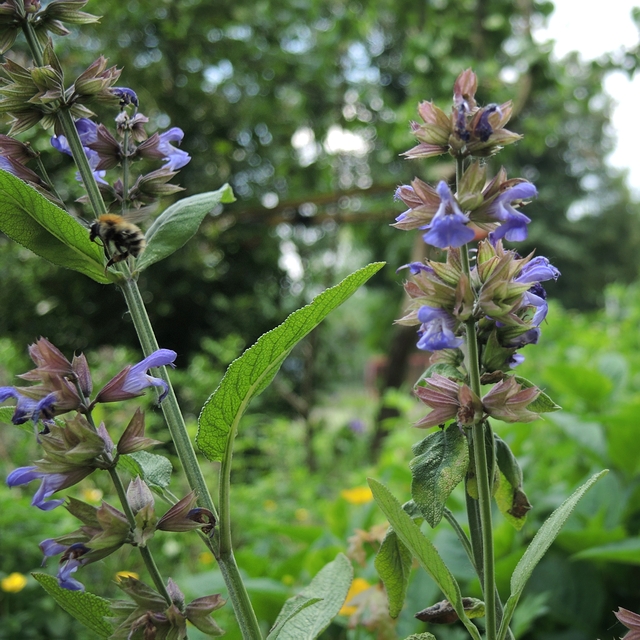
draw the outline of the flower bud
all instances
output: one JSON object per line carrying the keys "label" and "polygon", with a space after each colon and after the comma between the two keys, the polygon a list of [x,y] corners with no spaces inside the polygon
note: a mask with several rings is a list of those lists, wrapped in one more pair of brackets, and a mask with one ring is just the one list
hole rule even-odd
{"label": "flower bud", "polygon": [[125,454],[146,449],[161,443],[160,441],[144,437],[145,425],[144,413],[138,408],[121,437],[118,443],[117,448],[119,454]]}

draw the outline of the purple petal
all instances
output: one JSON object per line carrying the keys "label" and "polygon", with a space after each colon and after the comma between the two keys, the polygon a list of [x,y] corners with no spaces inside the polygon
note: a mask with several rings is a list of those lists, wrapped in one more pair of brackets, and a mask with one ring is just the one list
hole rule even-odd
{"label": "purple petal", "polygon": [[85,147],[98,141],[97,130],[98,124],[86,118],[79,118],[75,123],[81,142]]}
{"label": "purple petal", "polygon": [[52,146],[57,150],[68,155],[72,155],[68,142],[65,136],[61,135],[59,136],[53,136],[50,141]]}
{"label": "purple petal", "polygon": [[427,244],[443,249],[450,247],[459,247],[463,246],[475,238],[475,232],[466,225],[467,219],[463,214],[451,214],[438,219],[434,218],[430,226],[430,230],[422,237]]}
{"label": "purple petal", "polygon": [[68,545],[64,545],[59,543],[54,539],[44,539],[39,545],[42,552],[45,557],[51,557],[60,554],[64,552],[68,549]]}
{"label": "purple petal", "polygon": [[558,269],[553,266],[545,256],[538,256],[533,259],[522,267],[520,274],[514,278],[514,282],[527,283],[538,283],[552,279],[555,280],[561,275]]}
{"label": "purple petal", "polygon": [[32,480],[42,478],[43,474],[34,466],[22,467],[14,470],[8,475],[6,481],[9,487],[19,486],[31,482]]}
{"label": "purple petal", "polygon": [[69,590],[80,591],[84,591],[85,589],[84,585],[70,576],[70,574],[76,572],[81,564],[81,560],[71,559],[61,566],[57,575],[58,583],[60,587]]}
{"label": "purple petal", "polygon": [[159,135],[158,150],[165,155],[166,166],[173,172],[185,166],[191,159],[188,153],[172,146],[170,142],[181,142],[184,136],[184,132],[179,127],[174,127]]}
{"label": "purple petal", "polygon": [[47,474],[43,476],[42,483],[34,495],[31,504],[44,511],[51,511],[64,503],[64,499],[46,500],[61,487],[67,479],[67,476],[60,474]]}

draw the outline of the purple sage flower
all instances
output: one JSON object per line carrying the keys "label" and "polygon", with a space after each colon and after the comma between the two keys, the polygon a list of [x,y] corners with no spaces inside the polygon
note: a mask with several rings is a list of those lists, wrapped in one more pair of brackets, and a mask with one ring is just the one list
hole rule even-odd
{"label": "purple sage flower", "polygon": [[51,393],[47,395],[39,401],[33,399],[22,394],[15,387],[0,387],[0,403],[10,398],[16,399],[17,403],[12,419],[12,423],[16,425],[23,424],[31,419],[36,424],[42,415],[46,421],[50,418],[56,399],[56,393]]}
{"label": "purple sage flower", "polygon": [[419,309],[417,316],[422,325],[419,331],[420,338],[417,344],[418,349],[429,351],[435,351],[445,349],[451,349],[460,347],[463,342],[462,338],[456,337],[453,331],[455,327],[456,321],[449,313],[442,309],[429,307],[425,305]]}
{"label": "purple sage flower", "polygon": [[[96,181],[102,184],[108,184],[105,180],[106,171],[101,170],[97,172],[97,167],[100,161],[99,153],[88,146],[97,142],[98,138],[97,131],[98,125],[87,118],[81,118],[75,121],[75,125],[77,130],[91,169]],[[73,156],[67,140],[65,136],[61,135],[51,137],[51,145],[57,150],[70,156]],[[78,171],[76,174],[76,180],[81,181],[81,177]]]}
{"label": "purple sage flower", "polygon": [[66,548],[62,556],[57,574],[58,583],[60,587],[68,590],[79,591],[84,591],[84,585],[70,575],[76,572],[80,566],[83,566],[86,562],[83,556],[90,551],[83,543],[75,543]]}
{"label": "purple sage flower", "polygon": [[160,387],[164,390],[158,399],[160,403],[166,396],[169,389],[167,383],[161,379],[147,374],[148,369],[168,365],[173,367],[177,355],[175,351],[167,349],[159,349],[137,364],[126,368],[118,374],[101,390],[96,398],[95,402],[112,402],[124,400],[139,396],[143,390],[151,386]]}
{"label": "purple sage flower", "polygon": [[495,112],[498,112],[502,117],[502,112],[497,104],[490,104],[483,108],[482,112],[474,128],[474,133],[482,142],[486,142],[489,139],[493,132],[493,128],[489,120],[489,116]]}
{"label": "purple sage flower", "polygon": [[6,481],[9,487],[19,486],[30,482],[35,479],[41,479],[42,483],[34,495],[31,504],[42,510],[47,511],[54,509],[64,503],[64,499],[46,500],[54,493],[60,489],[65,488],[69,479],[67,475],[58,473],[48,474],[38,470],[36,466],[18,468],[9,474]]}
{"label": "purple sage flower", "polygon": [[548,312],[548,304],[546,301],[546,290],[538,283],[537,283],[523,294],[522,302],[523,306],[533,306],[537,308],[532,319],[531,324],[537,327],[544,321]]}
{"label": "purple sage flower", "polygon": [[429,230],[422,237],[427,244],[443,249],[450,247],[461,247],[474,239],[475,232],[467,226],[469,219],[460,209],[445,181],[441,181],[436,188],[442,202],[430,224],[422,228]]}
{"label": "purple sage flower", "polygon": [[556,280],[561,275],[558,269],[553,266],[545,256],[537,256],[523,266],[518,276],[514,277],[514,281],[520,283],[537,283],[551,279]]}
{"label": "purple sage flower", "polygon": [[432,267],[422,262],[414,262],[403,265],[396,270],[396,273],[403,269],[407,268],[410,270],[410,274],[415,276],[422,272],[430,273],[431,274],[435,273]]}
{"label": "purple sage flower", "polygon": [[124,87],[113,87],[109,90],[112,94],[119,98],[120,102],[120,106],[123,107],[132,104],[136,107],[139,107],[139,103],[137,95],[132,89]]}
{"label": "purple sage flower", "polygon": [[89,559],[86,555],[91,550],[82,543],[75,543],[71,545],[64,545],[57,542],[53,539],[46,539],[40,543],[40,547],[45,557],[45,559],[62,553],[59,569],[57,575],[58,583],[60,587],[68,590],[80,591],[84,591],[85,586],[70,575],[76,572],[78,568],[86,564]]}
{"label": "purple sage flower", "polygon": [[169,168],[171,171],[175,171],[185,166],[191,159],[188,153],[172,146],[172,142],[180,143],[184,136],[184,132],[179,127],[174,127],[159,135],[159,139],[158,150],[164,155],[165,167]]}
{"label": "purple sage flower", "polygon": [[534,185],[528,182],[522,182],[501,193],[492,203],[486,213],[502,225],[490,234],[490,238],[493,243],[502,238],[514,242],[524,241],[527,237],[527,226],[532,220],[515,209],[512,204],[515,201],[537,197],[537,191]]}

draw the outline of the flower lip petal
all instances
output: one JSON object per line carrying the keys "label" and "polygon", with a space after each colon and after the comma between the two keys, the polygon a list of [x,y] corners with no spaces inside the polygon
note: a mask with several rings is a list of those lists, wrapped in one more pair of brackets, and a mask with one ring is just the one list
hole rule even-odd
{"label": "flower lip petal", "polygon": [[155,367],[165,366],[167,365],[174,366],[174,362],[177,356],[175,351],[167,349],[158,349],[131,368],[131,374],[136,375],[141,371],[145,371],[150,368]]}
{"label": "flower lip petal", "polygon": [[6,481],[8,486],[11,487],[19,486],[30,482],[35,479],[42,478],[42,472],[38,471],[36,466],[32,466],[28,467],[17,468],[8,475]]}

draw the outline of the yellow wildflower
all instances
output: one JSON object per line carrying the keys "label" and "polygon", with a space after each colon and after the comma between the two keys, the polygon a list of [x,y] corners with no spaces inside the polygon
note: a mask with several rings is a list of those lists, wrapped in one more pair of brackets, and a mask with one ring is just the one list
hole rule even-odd
{"label": "yellow wildflower", "polygon": [[118,581],[122,578],[130,578],[139,579],[139,575],[135,572],[129,571],[118,571],[115,576]]}
{"label": "yellow wildflower", "polygon": [[346,596],[345,603],[339,611],[339,615],[351,616],[357,611],[357,606],[349,606],[348,604],[351,600],[353,598],[360,593],[368,589],[371,585],[363,578],[355,578],[352,583]]}
{"label": "yellow wildflower", "polygon": [[87,502],[94,503],[99,503],[103,496],[103,492],[99,489],[95,488],[85,488],[82,492],[83,497]]}
{"label": "yellow wildflower", "polygon": [[213,554],[209,552],[203,552],[199,554],[198,558],[201,564],[208,565],[213,563],[214,559]]}
{"label": "yellow wildflower", "polygon": [[355,505],[360,505],[368,503],[373,500],[373,496],[369,487],[357,487],[355,488],[342,490],[340,495],[349,503]]}
{"label": "yellow wildflower", "polygon": [[294,515],[296,520],[299,522],[304,522],[308,520],[309,520],[310,515],[308,510],[303,508],[300,508],[296,510]]}
{"label": "yellow wildflower", "polygon": [[27,578],[23,574],[16,572],[9,575],[0,581],[0,587],[4,592],[11,593],[16,593],[22,590],[26,586],[27,582]]}

